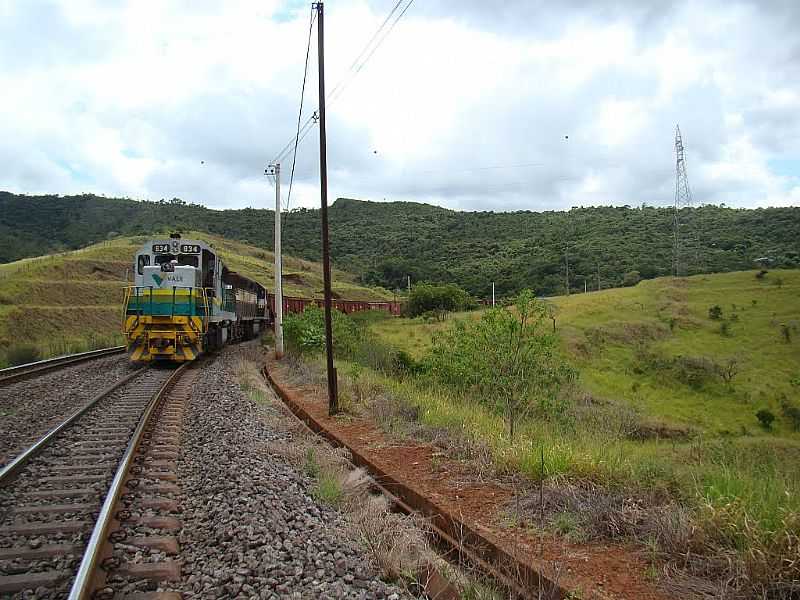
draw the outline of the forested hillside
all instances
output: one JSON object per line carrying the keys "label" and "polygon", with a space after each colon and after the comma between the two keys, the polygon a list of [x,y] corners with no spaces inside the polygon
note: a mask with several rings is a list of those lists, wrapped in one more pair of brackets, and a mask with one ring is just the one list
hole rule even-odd
{"label": "forested hillside", "polygon": [[[407,274],[414,280],[457,282],[479,296],[487,295],[494,280],[501,295],[529,286],[541,294],[564,293],[567,255],[572,289],[583,289],[585,280],[589,288],[618,286],[643,278],[650,278],[671,273],[673,212],[670,208],[638,207],[575,208],[565,212],[460,212],[418,203],[380,203],[339,198],[330,209],[332,256],[336,266],[359,275],[364,282],[392,288],[404,286]],[[201,230],[268,248],[273,244],[273,211],[249,209],[216,211],[176,199],[154,202],[92,196],[26,196],[0,192],[0,262],[78,247],[112,237],[178,230]],[[756,259],[768,258],[767,265],[777,267],[800,267],[800,208],[737,209],[705,206],[683,211],[681,217],[686,244],[684,259],[687,274],[750,269]],[[289,254],[314,261],[320,258],[319,214],[317,210],[297,209],[284,218],[284,250]]]}

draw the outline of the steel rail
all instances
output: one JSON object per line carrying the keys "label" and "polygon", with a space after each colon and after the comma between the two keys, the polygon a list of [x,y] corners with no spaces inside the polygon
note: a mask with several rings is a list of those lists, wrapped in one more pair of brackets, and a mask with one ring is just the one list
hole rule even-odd
{"label": "steel rail", "polygon": [[144,432],[153,414],[160,403],[184,373],[194,363],[184,363],[174,372],[153,396],[147,406],[135,430],[121,459],[113,480],[105,498],[70,591],[69,600],[82,600],[90,597],[94,574],[98,559],[105,543],[108,529],[113,519],[114,508],[121,494],[124,482],[135,453]]}
{"label": "steel rail", "polygon": [[529,598],[540,590],[550,598],[570,598],[570,591],[548,576],[539,568],[520,559],[515,553],[507,551],[486,537],[478,530],[470,527],[458,516],[443,511],[430,500],[407,483],[400,481],[353,447],[303,408],[272,376],[265,363],[261,371],[267,382],[290,411],[312,431],[336,447],[342,447],[348,450],[353,464],[366,470],[371,476],[377,488],[403,513],[421,515],[425,517],[435,540],[447,549],[443,557],[448,561],[448,555],[459,557],[499,583],[515,598]]}
{"label": "steel rail", "polygon": [[7,368],[0,369],[0,385],[20,381],[30,376],[54,370],[61,367],[68,365],[82,362],[108,355],[116,354],[124,352],[126,348],[125,346],[118,346],[52,358]]}
{"label": "steel rail", "polygon": [[39,454],[56,436],[112,392],[143,372],[144,368],[140,368],[105,388],[95,396],[86,404],[74,412],[60,424],[49,431],[31,446],[25,450],[0,470],[0,487],[8,483],[19,470],[33,458]]}

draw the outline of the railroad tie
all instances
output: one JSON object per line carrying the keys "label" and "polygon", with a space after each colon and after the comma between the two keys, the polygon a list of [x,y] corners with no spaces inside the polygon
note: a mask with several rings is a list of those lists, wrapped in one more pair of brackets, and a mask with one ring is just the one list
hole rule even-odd
{"label": "railroad tie", "polygon": [[35,589],[39,587],[46,587],[50,588],[54,587],[73,576],[72,572],[68,571],[45,571],[47,572],[29,573],[0,576],[0,593],[12,593],[22,591],[28,589]]}
{"label": "railroad tie", "polygon": [[71,504],[42,504],[17,506],[12,509],[14,514],[22,515],[31,514],[57,514],[80,513],[87,513],[97,511],[99,507],[97,503],[73,503]]}

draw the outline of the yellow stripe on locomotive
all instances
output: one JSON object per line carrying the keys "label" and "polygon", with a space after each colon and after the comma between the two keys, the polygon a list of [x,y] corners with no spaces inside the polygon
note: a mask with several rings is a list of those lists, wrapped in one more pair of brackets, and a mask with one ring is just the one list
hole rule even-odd
{"label": "yellow stripe on locomotive", "polygon": [[210,308],[206,291],[201,288],[148,289],[134,286],[126,289],[125,314],[124,330],[131,360],[135,362],[147,362],[155,360],[166,360],[172,362],[181,362],[194,360],[203,352],[205,336],[208,330]]}

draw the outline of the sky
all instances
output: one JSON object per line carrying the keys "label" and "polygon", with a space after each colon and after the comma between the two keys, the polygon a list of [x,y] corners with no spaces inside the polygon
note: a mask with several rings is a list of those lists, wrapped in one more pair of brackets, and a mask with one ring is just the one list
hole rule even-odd
{"label": "sky", "polygon": [[[675,185],[674,127],[680,123],[694,203],[747,207],[800,205],[800,1],[595,0],[414,1],[376,49],[368,44],[398,0],[330,0],[324,6],[329,198],[425,202],[460,210],[563,210],[572,206],[673,204]],[[311,14],[310,3],[291,1],[0,0],[0,188],[17,193],[92,193],[141,199],[179,198],[213,208],[274,207],[274,188],[263,170],[295,136]],[[318,126],[312,125],[298,148],[291,199],[287,198],[292,155],[281,157],[283,208],[314,207],[320,203]],[[312,37],[302,122],[318,108],[316,22]],[[390,25],[410,0],[401,0]],[[366,45],[369,59],[356,60]]]}

